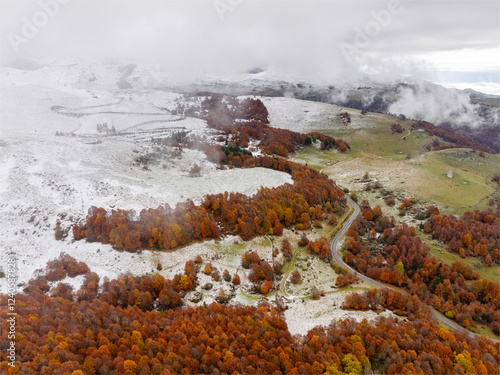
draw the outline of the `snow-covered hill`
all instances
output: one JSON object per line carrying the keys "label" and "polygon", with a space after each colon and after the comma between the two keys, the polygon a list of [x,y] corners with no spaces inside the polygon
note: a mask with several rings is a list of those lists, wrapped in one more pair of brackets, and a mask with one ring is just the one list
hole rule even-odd
{"label": "snow-covered hill", "polygon": [[[3,136],[0,148],[0,214],[4,219],[0,231],[0,248],[5,252],[11,250],[15,252],[20,263],[20,281],[27,281],[37,268],[43,268],[48,260],[57,257],[60,252],[65,252],[88,264],[90,268],[103,274],[116,276],[121,272],[129,271],[139,273],[152,270],[139,268],[129,262],[132,256],[123,253],[112,263],[106,264],[95,252],[99,247],[105,254],[112,249],[110,245],[92,244],[82,241],[71,243],[71,233],[65,241],[55,241],[54,229],[57,219],[66,227],[85,217],[87,209],[93,205],[109,209],[113,208],[132,209],[138,213],[142,208],[157,207],[166,203],[174,207],[177,202],[193,199],[198,204],[206,194],[230,191],[253,194],[262,186],[273,187],[292,181],[289,174],[261,168],[252,169],[216,171],[215,166],[207,161],[203,153],[193,150],[186,150],[180,158],[165,168],[152,166],[147,170],[134,164],[135,155],[150,151],[151,145],[120,140],[109,140],[95,144],[84,143],[80,137],[59,137],[52,135],[43,135],[10,133]],[[188,170],[195,163],[201,166],[201,177],[190,177]]]}
{"label": "snow-covered hill", "polygon": [[[155,266],[152,256],[143,259],[145,263],[137,264],[137,258],[142,255],[119,254],[108,245],[94,244],[83,241],[73,242],[71,231],[64,241],[55,241],[54,229],[58,219],[65,228],[84,218],[89,207],[132,209],[138,212],[142,209],[167,204],[172,205],[190,199],[198,203],[208,193],[239,192],[250,195],[262,187],[271,187],[293,182],[289,174],[262,168],[249,169],[217,170],[214,164],[208,161],[204,153],[196,150],[184,150],[173,158],[167,154],[159,163],[145,164],[137,159],[157,152],[157,147],[151,143],[151,138],[182,131],[210,138],[213,133],[202,120],[171,115],[167,108],[179,94],[169,92],[138,89],[119,90],[116,80],[121,79],[119,66],[113,64],[93,66],[71,62],[51,64],[35,70],[26,71],[1,67],[0,74],[0,214],[4,219],[0,228],[0,248],[3,254],[14,250],[19,263],[19,282],[25,282],[32,277],[36,269],[44,268],[48,260],[56,258],[60,252],[66,252],[80,261],[86,262],[91,269],[103,276],[115,277],[124,272],[139,274],[151,271]],[[98,133],[98,125],[106,124],[108,129],[115,128],[116,133]],[[191,177],[189,171],[196,164],[201,167],[201,176]],[[1,291],[5,291],[5,278],[0,278]]]}

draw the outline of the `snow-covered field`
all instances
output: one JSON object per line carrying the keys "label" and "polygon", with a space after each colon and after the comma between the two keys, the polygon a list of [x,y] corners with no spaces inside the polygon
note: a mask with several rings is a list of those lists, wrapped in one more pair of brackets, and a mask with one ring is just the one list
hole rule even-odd
{"label": "snow-covered field", "polygon": [[[106,274],[110,272],[115,275],[128,270],[138,274],[145,270],[137,267],[131,255],[117,253],[108,246],[97,244],[88,244],[82,241],[71,244],[68,239],[62,242],[54,240],[54,227],[58,217],[65,226],[85,217],[88,208],[93,205],[98,207],[132,209],[138,212],[143,208],[154,207],[167,203],[173,206],[179,202],[191,199],[197,203],[207,194],[229,191],[253,194],[262,186],[273,187],[292,181],[288,174],[261,168],[217,171],[212,163],[207,162],[203,153],[193,150],[186,150],[180,159],[166,169],[157,166],[147,170],[133,164],[136,151],[146,152],[152,147],[148,144],[107,139],[97,144],[85,144],[80,137],[59,137],[52,135],[43,135],[3,133],[0,148],[0,195],[0,213],[5,220],[0,230],[0,247],[3,251],[11,249],[15,251],[20,261],[20,281],[26,281],[36,269],[45,266],[46,262],[64,251],[80,260],[86,261],[91,269],[98,267]],[[190,177],[188,171],[195,162],[202,167],[201,177]],[[95,251],[99,248],[103,250],[97,257]],[[33,222],[28,222],[33,215]]]}
{"label": "snow-covered field", "polygon": [[309,101],[283,97],[259,97],[268,110],[269,114],[268,118],[272,126],[289,130],[306,133],[314,131],[322,131],[329,130],[342,131],[348,129],[342,123],[339,113],[348,112],[351,117],[351,122],[348,126],[349,129],[362,129],[370,125],[372,120],[383,115],[373,113],[369,113],[365,115],[361,115],[359,110],[342,107],[336,105]]}
{"label": "snow-covered field", "polygon": [[311,329],[318,325],[328,326],[332,320],[344,319],[351,318],[360,321],[364,319],[371,320],[381,315],[386,316],[396,316],[389,311],[383,311],[380,315],[372,311],[353,311],[340,309],[347,292],[343,291],[339,291],[334,293],[328,294],[318,300],[306,299],[302,300],[298,299],[293,302],[288,304],[289,308],[285,312],[285,317],[290,333],[304,335]]}
{"label": "snow-covered field", "polygon": [[182,119],[156,107],[148,102],[136,102],[123,93],[103,94],[98,95],[86,90],[75,90],[69,93],[62,89],[28,84],[26,85],[2,85],[0,102],[1,116],[0,130],[9,130],[34,133],[53,134],[57,132],[81,134],[97,134],[97,125],[106,123],[110,130],[113,125],[117,131],[130,131],[153,126],[184,128],[191,130],[198,130],[206,128],[206,124],[197,119]]}
{"label": "snow-covered field", "polygon": [[[7,68],[0,68],[1,95],[0,106],[0,213],[4,219],[0,232],[0,251],[4,254],[8,251],[14,251],[19,262],[19,282],[26,282],[36,269],[44,268],[47,262],[64,252],[87,264],[95,272],[103,276],[115,277],[124,272],[142,274],[155,268],[159,256],[167,267],[178,263],[174,254],[147,252],[140,254],[117,253],[108,245],[92,244],[81,241],[72,243],[71,234],[63,241],[55,241],[54,228],[58,218],[65,228],[85,217],[89,206],[131,209],[138,212],[144,208],[155,207],[167,203],[172,206],[179,202],[189,199],[199,203],[207,193],[240,192],[251,196],[262,186],[271,187],[293,182],[288,174],[261,168],[217,171],[201,151],[183,150],[181,157],[162,159],[160,163],[145,166],[136,162],[136,158],[156,151],[150,141],[151,137],[169,133],[182,130],[210,137],[210,131],[202,120],[171,115],[165,108],[170,107],[179,94],[156,90],[118,90],[117,83],[123,70],[115,65],[80,65],[71,60],[30,71]],[[119,131],[127,130],[128,135],[106,137],[98,133],[96,125],[105,123]],[[201,177],[191,177],[188,172],[195,163],[201,167]],[[58,132],[74,136],[54,136]],[[5,278],[0,280],[3,290]]]}

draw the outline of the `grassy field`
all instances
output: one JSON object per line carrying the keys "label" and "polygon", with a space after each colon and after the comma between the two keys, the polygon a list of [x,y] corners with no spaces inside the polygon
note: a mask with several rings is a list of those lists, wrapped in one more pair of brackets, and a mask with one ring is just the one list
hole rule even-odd
{"label": "grassy field", "polygon": [[294,154],[292,154],[290,160],[306,164],[310,167],[317,170],[321,170],[329,166],[340,162],[347,161],[353,158],[359,157],[361,155],[359,153],[350,151],[346,153],[341,153],[336,150],[332,150],[322,151],[313,146],[309,147],[306,147],[298,151]]}
{"label": "grassy field", "polygon": [[[352,150],[342,155],[346,156],[339,157],[327,152],[322,156],[311,147],[304,149],[296,154],[301,157],[313,156],[326,161],[331,158],[337,161],[347,158],[360,156],[360,151],[366,154],[376,157],[383,157],[390,158],[394,160],[405,160],[409,153],[413,157],[427,152],[424,146],[431,142],[432,138],[426,132],[415,131],[411,130],[412,120],[401,121],[396,117],[388,115],[375,113],[369,113],[366,115],[361,115],[360,110],[350,109],[348,111],[351,116],[351,124],[345,126],[337,124],[333,126],[326,128],[321,123],[316,130],[328,135],[346,140],[351,146]],[[403,133],[393,133],[391,130],[391,124],[399,123],[404,129]]]}
{"label": "grassy field", "polygon": [[[426,133],[411,131],[411,122],[407,121],[401,123],[395,118],[382,118],[373,123],[376,125],[368,128],[362,132],[352,134],[352,138],[348,140],[353,150],[363,150],[363,152],[377,156],[390,158],[394,160],[405,160],[407,155],[416,156],[425,153],[424,146],[431,142],[431,138]],[[397,122],[400,123],[404,129],[403,133],[392,133],[391,129],[391,125]]]}
{"label": "grassy field", "polygon": [[[495,192],[496,187],[491,180],[491,176],[500,164],[500,156],[487,154],[485,158],[481,158],[478,154],[465,149],[451,149],[427,153],[417,165],[412,165],[418,172],[419,179],[411,184],[412,191],[433,201],[444,205],[455,213],[462,213],[470,209],[483,209],[487,208],[488,201],[487,197]],[[453,171],[453,178],[447,178],[447,171]]]}
{"label": "grassy field", "polygon": [[[322,151],[311,147],[298,151],[294,156],[295,160],[305,163],[318,170],[322,170],[341,186],[354,191],[362,191],[364,184],[359,182],[364,173],[368,172],[387,189],[405,193],[402,195],[413,196],[425,203],[438,206],[444,214],[461,214],[468,210],[488,208],[489,198],[500,198],[500,192],[497,185],[490,179],[498,170],[500,163],[500,156],[488,154],[483,158],[479,154],[467,149],[451,149],[425,153],[409,160],[396,154],[382,156],[369,153],[364,148],[342,154],[335,151]],[[453,171],[453,178],[447,178],[448,171]]]}
{"label": "grassy field", "polygon": [[[411,130],[412,121],[401,121],[396,117],[383,114],[371,113],[362,116],[359,110],[349,109],[352,121],[349,125],[345,126],[336,123],[329,127],[318,123],[317,130],[337,138],[344,138],[353,148],[344,154],[335,150],[321,151],[316,147],[306,147],[292,155],[295,160],[304,163],[317,170],[322,170],[341,185],[355,191],[360,191],[363,186],[354,184],[353,180],[360,177],[367,171],[375,174],[385,187],[406,191],[410,195],[437,206],[445,213],[461,214],[470,209],[487,209],[489,197],[500,197],[497,186],[490,178],[499,171],[500,156],[488,154],[483,157],[469,149],[452,149],[430,152],[424,147],[434,139],[425,132]],[[403,133],[392,133],[390,126],[399,122],[404,129]],[[450,169],[454,175],[451,179],[446,176]]]}
{"label": "grassy field", "polygon": [[476,333],[480,335],[484,336],[491,339],[498,340],[498,336],[494,334],[490,328],[485,325],[477,324],[474,327]]}
{"label": "grassy field", "polygon": [[[351,119],[351,123],[347,125],[343,125],[339,117],[325,119],[320,117],[317,124],[308,124],[307,131],[318,131],[336,138],[342,138],[350,144],[354,152],[365,151],[363,152],[377,156],[389,157],[402,160],[409,154],[413,156],[419,155],[426,152],[424,146],[431,142],[432,138],[427,133],[411,130],[412,120],[400,121],[397,117],[373,112],[362,115],[360,110],[349,108],[339,108],[332,106],[331,110],[340,111],[347,111],[350,115]],[[390,126],[398,122],[405,130],[401,133],[393,133]],[[325,106],[324,110],[327,112],[331,109]],[[300,128],[300,124],[296,125]]]}
{"label": "grassy field", "polygon": [[[411,131],[412,120],[400,121],[397,117],[378,113],[369,113],[366,115],[361,115],[360,110],[348,109],[351,116],[351,124],[344,126],[334,126],[326,129],[322,126],[318,126],[318,130],[335,138],[341,138],[345,140],[350,144],[353,151],[358,153],[361,149],[365,153],[383,157],[388,157],[398,160],[404,160],[409,153],[413,156],[422,154],[426,151],[424,146],[433,140],[427,133],[418,131]],[[403,133],[393,133],[390,126],[398,122],[404,129]]]}

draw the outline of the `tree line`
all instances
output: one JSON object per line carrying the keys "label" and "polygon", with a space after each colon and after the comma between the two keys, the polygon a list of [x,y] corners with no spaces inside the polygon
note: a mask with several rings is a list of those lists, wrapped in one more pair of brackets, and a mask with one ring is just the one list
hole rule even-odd
{"label": "tree line", "polygon": [[435,206],[428,209],[430,215],[429,219],[424,223],[423,231],[446,243],[451,251],[457,253],[463,258],[470,256],[480,257],[487,266],[495,264],[500,264],[500,209],[493,210],[491,209],[480,211],[481,210],[468,211],[459,217],[452,215],[441,215],[439,211]]}
{"label": "tree line", "polygon": [[450,148],[470,148],[483,152],[496,153],[500,152],[500,143],[498,139],[498,127],[493,126],[489,127],[474,129],[464,127],[453,129],[450,124],[445,124],[438,126],[426,121],[418,121],[412,124],[412,129],[424,129],[429,135],[438,137],[445,141],[454,145],[443,145],[436,137],[432,143],[426,146],[428,150],[440,150]]}
{"label": "tree line", "polygon": [[180,102],[174,110],[175,113],[181,114],[206,120],[209,127],[222,131],[225,135],[225,141],[230,141],[240,147],[247,148],[251,139],[260,141],[259,146],[263,153],[270,155],[274,154],[285,157],[296,151],[296,146],[307,146],[314,142],[319,141],[321,150],[336,148],[342,152],[347,151],[351,147],[346,141],[328,136],[318,132],[314,132],[306,134],[295,132],[289,130],[269,127],[268,110],[260,99],[245,98],[240,100],[236,96],[213,94],[207,96],[199,103],[188,105]]}
{"label": "tree line", "polygon": [[345,194],[327,176],[308,167],[279,158],[266,157],[252,158],[247,160],[252,163],[249,167],[263,167],[281,171],[291,174],[295,184],[286,184],[273,188],[262,188],[251,197],[238,193],[224,193],[213,195],[207,195],[201,206],[197,206],[192,202],[178,203],[174,210],[167,204],[154,209],[143,209],[136,219],[133,212],[119,209],[108,211],[102,208],[90,207],[86,220],[73,225],[73,234],[76,241],[85,238],[91,242],[95,241],[112,244],[116,249],[134,252],[141,248],[172,249],[199,240],[217,238],[222,234],[236,234],[247,240],[257,235],[268,234],[280,235],[284,227],[295,225],[298,230],[308,228],[312,221],[322,218],[324,213],[342,213],[346,203]]}

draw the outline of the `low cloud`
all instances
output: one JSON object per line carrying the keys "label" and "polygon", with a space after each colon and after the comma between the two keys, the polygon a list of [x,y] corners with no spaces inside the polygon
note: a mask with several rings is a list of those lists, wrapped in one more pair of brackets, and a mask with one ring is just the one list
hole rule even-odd
{"label": "low cloud", "polygon": [[399,90],[400,98],[388,108],[389,113],[404,114],[406,117],[418,120],[425,120],[437,124],[448,121],[457,125],[464,125],[475,126],[481,124],[484,120],[479,117],[477,111],[477,106],[471,103],[468,95],[464,93],[447,89],[442,86],[421,82]]}
{"label": "low cloud", "polygon": [[[398,1],[400,12],[392,15],[387,22],[380,19],[394,1],[245,1],[146,1],[28,0],[3,0],[1,16],[1,64],[7,64],[19,58],[59,58],[67,56],[89,61],[113,58],[160,64],[171,72],[240,72],[255,67],[272,68],[284,73],[315,81],[352,78],[361,73],[412,74],[429,69],[429,60],[425,58],[436,51],[454,51],[469,47],[473,50],[487,50],[500,45],[498,15],[500,3],[491,1]],[[18,53],[12,47],[13,34],[24,38],[22,31],[26,23],[40,23],[43,19],[34,20],[51,4],[55,14],[25,43],[18,44]],[[358,48],[360,55],[354,62],[347,59],[340,46],[354,43],[358,33],[370,31],[377,30],[363,48]],[[216,9],[215,4],[229,4],[232,10],[227,10],[222,20]],[[372,28],[377,21],[379,28]]]}

